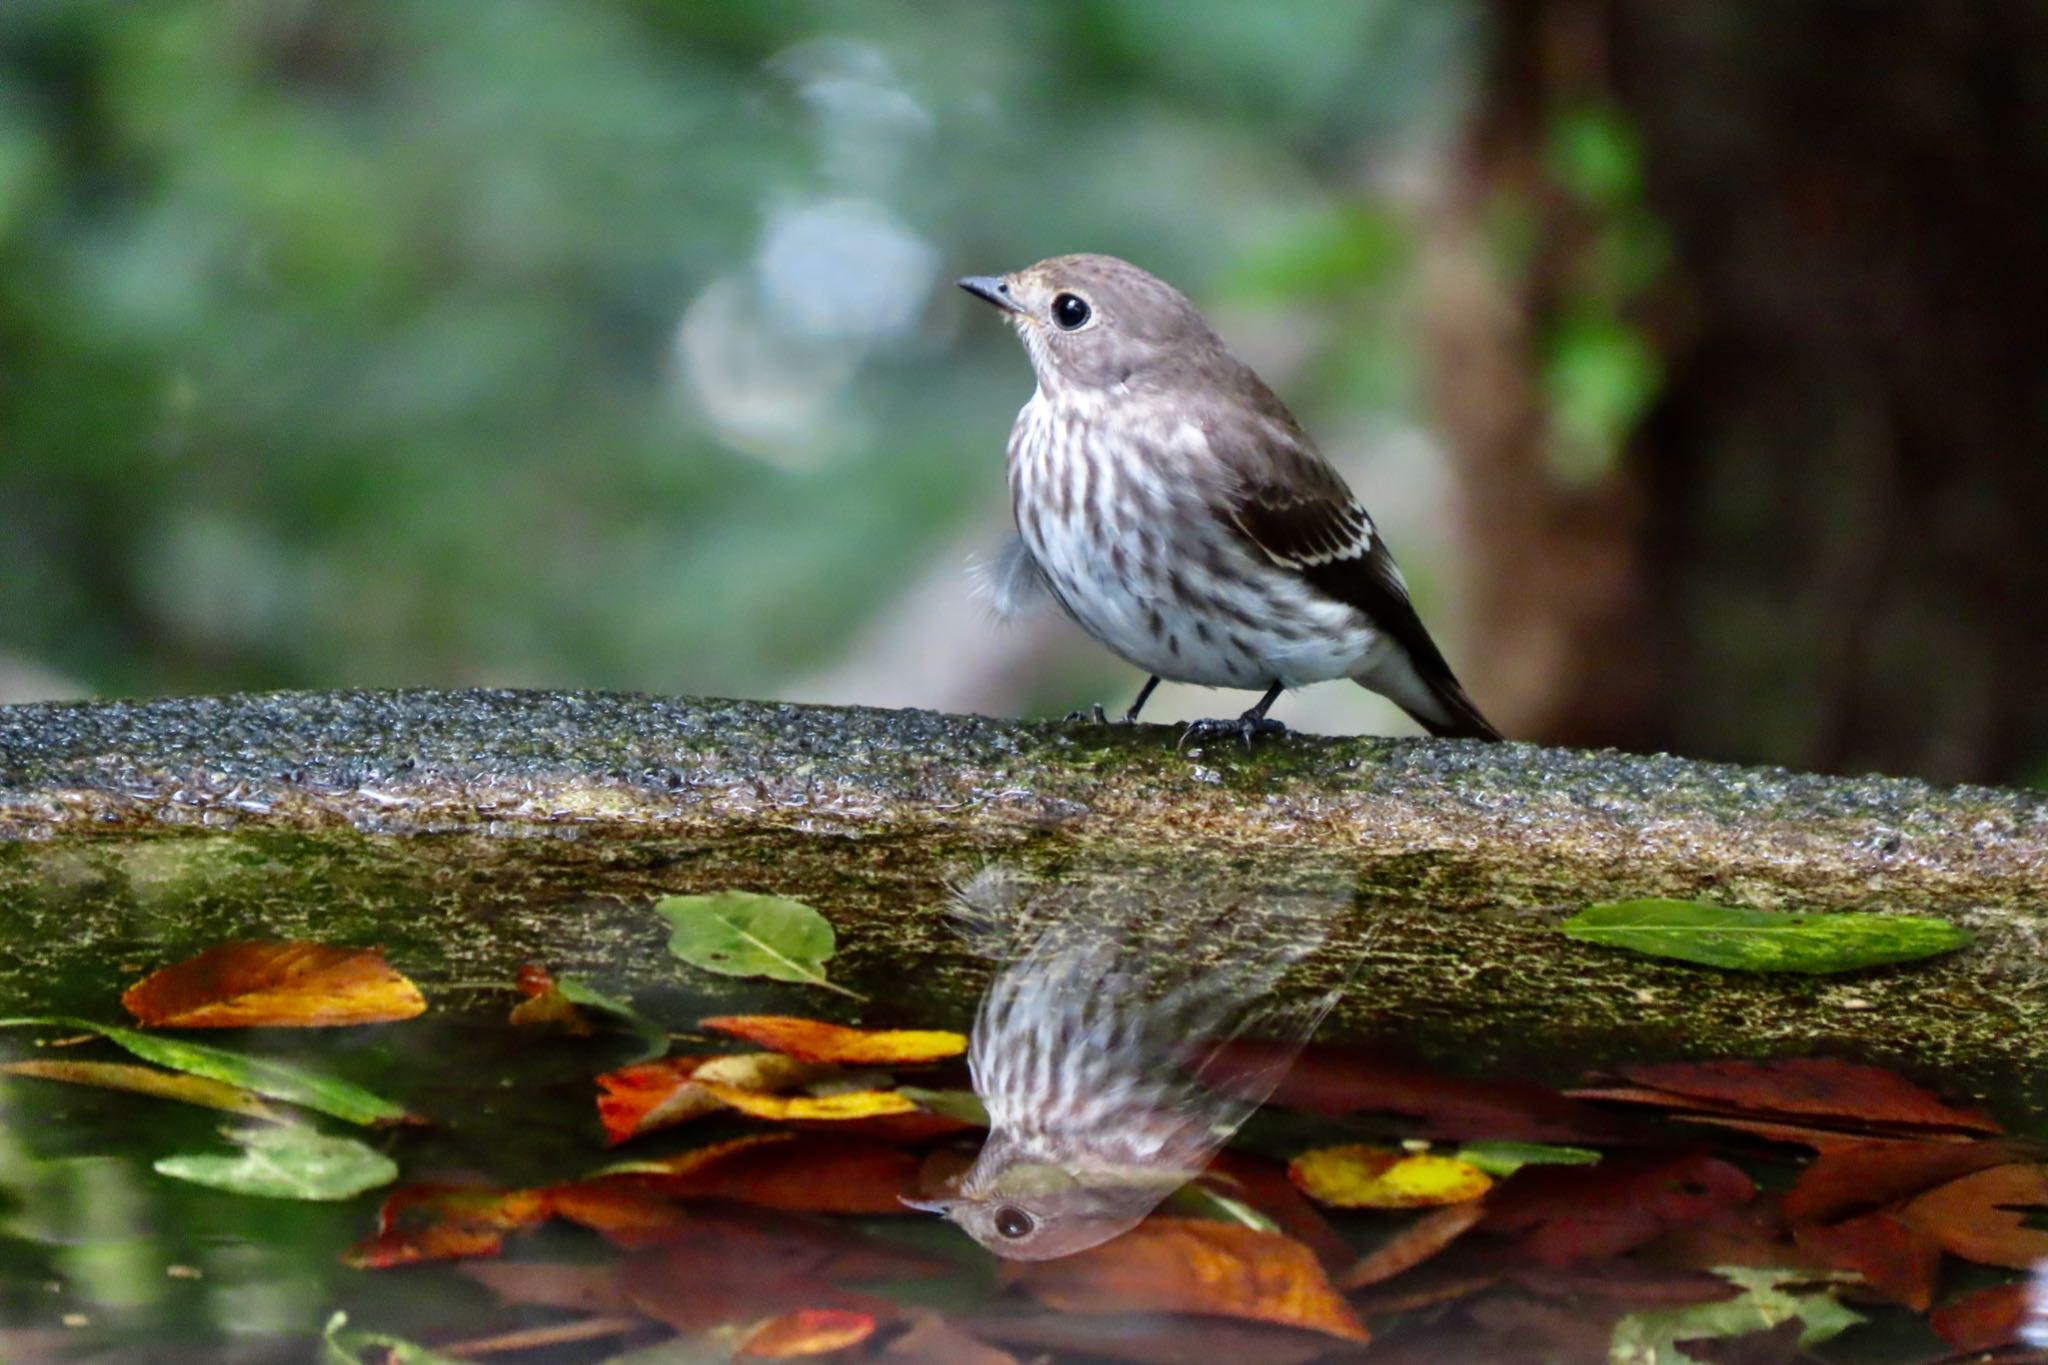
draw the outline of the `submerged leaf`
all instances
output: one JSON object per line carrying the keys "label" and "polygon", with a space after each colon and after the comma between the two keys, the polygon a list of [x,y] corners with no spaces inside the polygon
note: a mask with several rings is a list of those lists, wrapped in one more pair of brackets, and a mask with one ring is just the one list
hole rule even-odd
{"label": "submerged leaf", "polygon": [[320,1365],[459,1365],[455,1359],[394,1336],[367,1331],[346,1330],[347,1314],[337,1311],[330,1318],[323,1333]]}
{"label": "submerged leaf", "polygon": [[1479,1198],[1493,1185],[1490,1177],[1474,1166],[1455,1158],[1424,1153],[1410,1154],[1359,1144],[1318,1149],[1300,1155],[1289,1165],[1289,1176],[1296,1186],[1321,1203],[1338,1207],[1391,1209],[1462,1203]]}
{"label": "submerged leaf", "polygon": [[614,1145],[646,1132],[699,1118],[727,1107],[706,1085],[714,1084],[756,1093],[768,1093],[803,1085],[832,1069],[773,1052],[723,1055],[674,1057],[633,1065],[598,1076],[598,1110],[610,1144]]}
{"label": "submerged leaf", "polygon": [[1563,933],[1578,939],[1650,955],[1728,969],[1816,974],[1846,971],[1918,959],[1958,949],[1972,941],[1969,932],[1941,919],[1848,912],[1793,913],[1724,906],[1708,902],[1654,898],[1593,904],[1560,926]]}
{"label": "submerged leaf", "polygon": [[932,1062],[963,1054],[968,1040],[964,1034],[937,1030],[868,1030],[785,1016],[728,1016],[701,1020],[701,1027],[734,1036],[804,1060],[862,1066],[891,1066]]}
{"label": "submerged leaf", "polygon": [[773,1095],[711,1082],[702,1087],[720,1102],[751,1117],[776,1120],[848,1120],[916,1112],[917,1107],[911,1100],[893,1091],[866,1090],[848,1091],[819,1096],[803,1095]]}
{"label": "submerged leaf", "polygon": [[855,998],[864,998],[828,980],[823,965],[837,949],[833,927],[817,911],[801,902],[753,892],[729,890],[706,895],[682,895],[663,897],[654,908],[675,926],[668,945],[670,953],[692,966],[724,975],[756,977],[821,986]]}
{"label": "submerged leaf", "polygon": [[290,1126],[232,1131],[225,1135],[243,1150],[238,1155],[190,1154],[168,1156],[155,1161],[154,1170],[167,1176],[244,1195],[312,1201],[341,1201],[396,1180],[400,1170],[390,1158],[355,1139],[323,1135],[309,1128]]}
{"label": "submerged leaf", "polygon": [[1680,1351],[1676,1343],[1689,1339],[1734,1337],[1771,1329],[1788,1320],[1800,1320],[1799,1346],[1810,1348],[1865,1320],[1861,1315],[1837,1302],[1825,1284],[1816,1285],[1814,1272],[1774,1267],[1716,1266],[1714,1272],[1738,1286],[1739,1296],[1721,1301],[1642,1310],[1622,1318],[1614,1326],[1609,1360],[1615,1365],[1654,1365],[1692,1359]]}
{"label": "submerged leaf", "polygon": [[0,1072],[147,1095],[215,1109],[269,1122],[290,1122],[250,1091],[207,1078],[124,1063],[51,1060],[27,1060],[0,1065]]}
{"label": "submerged leaf", "polygon": [[1601,1152],[1585,1148],[1512,1141],[1478,1141],[1462,1145],[1453,1155],[1490,1176],[1505,1177],[1528,1165],[1591,1165],[1601,1161]]}
{"label": "submerged leaf", "polygon": [[748,1334],[733,1353],[736,1359],[784,1359],[841,1351],[867,1339],[877,1327],[873,1315],[846,1309],[804,1309],[767,1320]]}
{"label": "submerged leaf", "polygon": [[362,1125],[418,1121],[404,1107],[354,1084],[274,1060],[248,1056],[212,1046],[157,1036],[68,1016],[0,1019],[0,1028],[28,1026],[70,1028],[94,1032],[144,1060],[311,1109],[348,1122]]}
{"label": "submerged leaf", "polygon": [[1003,1262],[1000,1276],[1050,1307],[1073,1313],[1193,1313],[1242,1318],[1313,1330],[1354,1341],[1369,1340],[1365,1326],[1328,1280],[1313,1251],[1285,1235],[1214,1221],[1153,1217],[1122,1236],[1070,1256],[1051,1260]]}
{"label": "submerged leaf", "polygon": [[427,1004],[414,984],[385,963],[381,949],[346,949],[305,941],[271,942],[245,941],[220,944],[190,959],[158,971],[131,987],[122,997],[123,1005],[144,1025],[184,1028],[321,1027],[407,1020],[424,1012]]}

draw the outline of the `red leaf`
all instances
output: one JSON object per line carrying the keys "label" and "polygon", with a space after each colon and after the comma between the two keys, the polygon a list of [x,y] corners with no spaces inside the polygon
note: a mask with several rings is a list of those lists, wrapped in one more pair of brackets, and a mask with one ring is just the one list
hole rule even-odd
{"label": "red leaf", "polygon": [[1925,1312],[1931,1303],[1941,1261],[1941,1248],[1931,1237],[1886,1213],[1872,1213],[1831,1225],[1803,1224],[1794,1229],[1795,1240],[1802,1249],[1833,1268],[1858,1272],[1875,1291],[1918,1312]]}
{"label": "red leaf", "polygon": [[761,1266],[734,1252],[718,1239],[692,1237],[637,1254],[619,1265],[617,1282],[621,1291],[641,1312],[687,1334],[727,1325],[748,1323],[808,1309],[833,1309],[892,1319],[897,1310],[885,1301],[835,1288],[801,1264]]}
{"label": "red leaf", "polygon": [[637,1168],[671,1196],[719,1196],[773,1208],[838,1214],[902,1214],[912,1212],[901,1203],[901,1196],[913,1195],[919,1158],[902,1148],[829,1134],[801,1133],[738,1141]]}
{"label": "red leaf", "polygon": [[2048,1259],[2048,1232],[2029,1228],[2026,1210],[2048,1206],[2048,1179],[2039,1163],[2016,1163],[1990,1168],[1937,1187],[1913,1199],[1897,1215],[1904,1222],[1924,1232],[1953,1254],[1978,1263],[2024,1269]]}
{"label": "red leaf", "polygon": [[387,964],[380,949],[343,949],[305,941],[275,942],[242,941],[222,944],[147,977],[124,993],[122,1003],[142,1024],[184,1028],[319,1027],[405,1020],[423,1013],[427,1005],[415,986]]}
{"label": "red leaf", "polygon": [[1395,1277],[1431,1258],[1485,1217],[1485,1207],[1477,1201],[1432,1208],[1405,1224],[1398,1232],[1353,1264],[1336,1282],[1347,1291],[1367,1286]]}
{"label": "red leaf", "polygon": [[1683,1305],[1724,1301],[1738,1296],[1741,1289],[1728,1279],[1711,1271],[1664,1267],[1623,1259],[1567,1268],[1530,1268],[1513,1272],[1509,1280],[1532,1292],[1549,1297],[1576,1300],[1598,1298],[1618,1301],[1630,1306]]}
{"label": "red leaf", "polygon": [[1785,1216],[1793,1222],[1830,1223],[1854,1212],[1887,1206],[1966,1175],[2024,1158],[2030,1150],[2022,1144],[2002,1141],[1983,1141],[1966,1143],[1883,1141],[1859,1143],[1822,1154],[1809,1164],[1783,1202]]}
{"label": "red leaf", "polygon": [[1747,1175],[1727,1163],[1703,1154],[1649,1154],[1613,1156],[1592,1167],[1531,1166],[1523,1168],[1496,1190],[1488,1201],[1486,1226],[1495,1231],[1520,1234],[1527,1253],[1544,1264],[1553,1266],[1616,1255],[1651,1239],[1664,1230],[1707,1219],[1719,1211],[1748,1203],[1755,1187]]}
{"label": "red leaf", "polygon": [[393,1190],[380,1209],[377,1234],[343,1253],[342,1262],[355,1268],[380,1269],[425,1261],[497,1255],[505,1232],[535,1227],[549,1217],[550,1205],[543,1191],[489,1187],[416,1185]]}
{"label": "red leaf", "polygon": [[1730,1061],[1645,1065],[1626,1068],[1623,1073],[1632,1082],[1713,1107],[1740,1112],[1806,1116],[1864,1123],[1960,1129],[1995,1134],[2002,1129],[1980,1110],[1954,1107],[1887,1069],[1822,1058],[1762,1062]]}
{"label": "red leaf", "polygon": [[803,1309],[764,1322],[747,1336],[734,1352],[735,1358],[756,1359],[781,1359],[811,1356],[841,1351],[865,1341],[875,1331],[875,1318],[867,1313],[841,1309]]}
{"label": "red leaf", "polygon": [[2031,1285],[2021,1282],[1978,1290],[1943,1304],[1930,1315],[1929,1324],[1942,1339],[1961,1352],[1987,1351],[2017,1341],[2029,1315]]}
{"label": "red leaf", "polygon": [[[1624,1136],[1624,1128],[1612,1116],[1544,1087],[1524,1083],[1463,1080],[1372,1054],[1362,1049],[1332,1044],[1305,1047],[1272,1095],[1275,1104],[1333,1118],[1359,1112],[1402,1114],[1422,1119],[1430,1136],[1553,1142],[1607,1142]],[[1217,1046],[1203,1075],[1218,1078],[1227,1089],[1229,1077],[1271,1064],[1276,1043],[1235,1041]]]}

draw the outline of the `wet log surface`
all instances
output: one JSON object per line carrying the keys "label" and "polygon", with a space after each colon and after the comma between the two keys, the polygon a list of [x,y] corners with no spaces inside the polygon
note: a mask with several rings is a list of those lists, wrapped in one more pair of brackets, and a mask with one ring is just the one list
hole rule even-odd
{"label": "wet log surface", "polygon": [[[1330,907],[1328,945],[1297,973],[1301,990],[1351,980],[1331,1027],[1340,1037],[1387,1038],[1465,1071],[1512,1065],[1554,1074],[1631,1056],[1835,1053],[1975,1077],[2033,1070],[2048,1041],[2048,985],[2038,951],[2048,912],[2048,795],[1870,778],[1849,780],[1653,757],[1454,742],[1306,737],[1178,751],[1176,728],[1067,726],[934,714],[582,693],[408,691],[319,693],[0,707],[0,1008],[99,1012],[140,971],[221,938],[296,935],[384,946],[421,984],[503,981],[525,960],[576,973],[658,1011],[746,997],[754,988],[689,971],[667,955],[654,895],[738,886],[796,896],[825,911],[841,936],[833,976],[873,998],[863,1010],[817,992],[814,1012],[873,1020],[967,1018],[988,970],[946,926],[944,888],[995,862],[1090,896],[1194,898],[1247,915],[1312,896]],[[1770,977],[1662,963],[1567,940],[1554,925],[1588,901],[1647,895],[1697,896],[1756,907],[1936,914],[1975,930],[1975,946],[1933,962],[1829,977]]]}

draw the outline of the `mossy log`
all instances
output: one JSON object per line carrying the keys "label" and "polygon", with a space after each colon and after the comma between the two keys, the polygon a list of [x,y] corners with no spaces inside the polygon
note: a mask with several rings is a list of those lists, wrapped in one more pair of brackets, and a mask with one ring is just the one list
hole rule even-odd
{"label": "mossy log", "polygon": [[[2048,1046],[2039,939],[2048,910],[2048,796],[1503,744],[1291,736],[1248,752],[1231,744],[1181,751],[1177,729],[1024,723],[952,715],[576,693],[406,691],[323,693],[0,707],[0,1009],[100,1011],[138,971],[225,937],[298,935],[382,945],[425,985],[503,981],[525,960],[580,974],[656,1010],[685,1011],[759,990],[681,968],[665,951],[654,895],[741,886],[803,898],[826,912],[841,935],[833,976],[871,997],[866,1019],[965,1020],[988,971],[949,932],[941,909],[947,884],[997,861],[1052,880],[1139,897],[1171,881],[1239,914],[1305,892],[1340,907],[1326,947],[1300,969],[1302,990],[1350,978],[1331,1027],[1340,1037],[1388,1038],[1466,1071],[1509,1065],[1551,1074],[1626,1056],[1839,1053],[1979,1078],[2031,1072]],[[1972,948],[1933,962],[1827,977],[1760,976],[1667,964],[1571,941],[1554,925],[1589,900],[1648,895],[1703,897],[1756,907],[1930,913],[1976,931]],[[846,1016],[847,1002],[815,992],[776,1003]]]}

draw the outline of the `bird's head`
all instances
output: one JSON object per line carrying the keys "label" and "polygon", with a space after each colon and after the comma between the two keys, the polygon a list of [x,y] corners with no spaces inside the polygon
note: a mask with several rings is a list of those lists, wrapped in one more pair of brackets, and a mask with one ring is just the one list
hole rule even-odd
{"label": "bird's head", "polygon": [[1105,255],[1079,254],[1051,258],[1004,276],[967,276],[958,282],[962,288],[1002,310],[1022,338],[1042,389],[1112,390],[1162,382],[1223,348],[1191,301],[1166,282],[1122,260]]}
{"label": "bird's head", "polygon": [[1000,1137],[993,1139],[952,1198],[913,1202],[915,1207],[944,1215],[999,1258],[1036,1261],[1072,1255],[1113,1239],[1137,1225],[1156,1206],[1190,1177],[1188,1172],[1155,1173],[1135,1170],[1112,1172],[1087,1171],[1010,1153]]}

